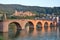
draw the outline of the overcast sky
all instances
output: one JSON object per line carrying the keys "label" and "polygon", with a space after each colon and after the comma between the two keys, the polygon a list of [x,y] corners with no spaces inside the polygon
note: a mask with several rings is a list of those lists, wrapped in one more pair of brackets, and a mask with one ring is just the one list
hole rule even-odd
{"label": "overcast sky", "polygon": [[20,4],[30,6],[36,6],[49,7],[55,7],[53,6],[57,7],[55,6],[60,6],[60,0],[0,0],[0,3],[3,4]]}

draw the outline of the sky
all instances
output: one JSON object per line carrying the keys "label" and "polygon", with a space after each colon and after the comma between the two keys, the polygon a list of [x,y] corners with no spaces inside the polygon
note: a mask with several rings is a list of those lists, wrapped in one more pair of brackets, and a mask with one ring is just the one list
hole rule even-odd
{"label": "sky", "polygon": [[29,6],[35,6],[48,7],[60,7],[60,0],[0,0],[0,4],[19,4]]}

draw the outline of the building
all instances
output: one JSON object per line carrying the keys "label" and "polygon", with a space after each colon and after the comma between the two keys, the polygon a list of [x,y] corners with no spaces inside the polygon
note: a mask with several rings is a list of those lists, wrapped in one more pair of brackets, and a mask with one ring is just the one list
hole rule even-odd
{"label": "building", "polygon": [[37,15],[33,13],[29,11],[22,12],[24,11],[19,11],[15,10],[15,14],[14,12],[13,16],[34,16]]}

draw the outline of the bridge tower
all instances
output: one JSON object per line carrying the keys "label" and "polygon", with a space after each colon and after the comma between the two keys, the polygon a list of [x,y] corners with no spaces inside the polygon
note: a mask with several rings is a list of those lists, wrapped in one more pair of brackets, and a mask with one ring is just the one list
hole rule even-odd
{"label": "bridge tower", "polygon": [[2,19],[6,20],[7,18],[6,13],[4,13],[3,16],[4,18]]}

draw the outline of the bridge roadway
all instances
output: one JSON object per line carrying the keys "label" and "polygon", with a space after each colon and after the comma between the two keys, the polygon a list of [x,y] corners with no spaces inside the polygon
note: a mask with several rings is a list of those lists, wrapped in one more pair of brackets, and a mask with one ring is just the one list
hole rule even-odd
{"label": "bridge roadway", "polygon": [[44,28],[44,24],[47,23],[49,28],[51,24],[56,25],[56,22],[48,20],[40,20],[28,19],[16,19],[14,20],[5,20],[1,22],[0,23],[0,32],[8,32],[9,26],[9,24],[14,23],[17,25],[17,29],[25,29],[26,24],[28,23],[32,23],[34,27],[32,28],[36,29],[36,26],[39,22],[42,26],[42,28]]}

